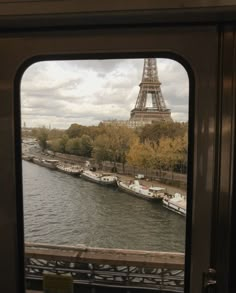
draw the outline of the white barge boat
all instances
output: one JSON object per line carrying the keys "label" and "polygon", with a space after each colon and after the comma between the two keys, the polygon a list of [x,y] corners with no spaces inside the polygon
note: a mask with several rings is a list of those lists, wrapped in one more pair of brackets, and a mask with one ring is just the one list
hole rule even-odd
{"label": "white barge boat", "polygon": [[103,185],[110,186],[114,186],[116,185],[117,177],[112,175],[108,173],[101,173],[95,172],[88,170],[86,170],[81,173],[81,178],[83,178],[86,180]]}
{"label": "white barge boat", "polygon": [[175,193],[174,195],[170,197],[170,196],[163,198],[163,206],[168,209],[173,211],[174,212],[184,216],[186,216],[186,198],[182,195],[178,193]]}
{"label": "white barge boat", "polygon": [[33,155],[27,155],[23,154],[22,157],[23,160],[27,161],[32,162],[34,157]]}
{"label": "white barge boat", "polygon": [[57,165],[59,161],[57,160],[44,159],[38,158],[33,158],[32,161],[34,163],[41,166],[54,170],[56,170],[56,165]]}
{"label": "white barge boat", "polygon": [[80,176],[83,170],[81,167],[82,166],[76,165],[71,165],[69,166],[63,165],[59,163],[59,164],[56,165],[57,170],[58,170],[67,174],[76,176]]}
{"label": "white barge boat", "polygon": [[163,199],[165,195],[165,188],[157,187],[148,187],[140,184],[138,180],[134,180],[128,184],[125,183],[119,180],[117,180],[117,184],[119,189],[127,193],[144,199],[151,200],[157,200],[159,201]]}

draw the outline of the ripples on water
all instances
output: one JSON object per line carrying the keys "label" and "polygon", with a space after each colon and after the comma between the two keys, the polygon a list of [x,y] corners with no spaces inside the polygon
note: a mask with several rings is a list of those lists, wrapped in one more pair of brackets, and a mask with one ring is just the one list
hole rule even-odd
{"label": "ripples on water", "polygon": [[72,245],[83,244],[94,247],[99,247],[120,248],[163,251],[174,251],[183,252],[185,239],[185,218],[178,215],[162,207],[161,203],[154,203],[143,200],[124,193],[114,188],[103,187],[69,175],[55,171],[27,162],[23,161],[24,216],[25,226],[25,240],[29,242],[35,242]]}

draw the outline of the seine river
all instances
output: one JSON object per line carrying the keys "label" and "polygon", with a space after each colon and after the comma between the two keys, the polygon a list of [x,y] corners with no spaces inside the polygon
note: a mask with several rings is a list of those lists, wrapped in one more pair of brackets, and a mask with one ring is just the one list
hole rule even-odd
{"label": "seine river", "polygon": [[84,244],[91,247],[99,247],[164,251],[171,251],[184,252],[185,232],[185,218],[170,211],[162,207],[161,203],[152,203],[132,196],[124,193],[114,188],[103,187],[69,175],[41,167],[32,163],[23,161],[24,216],[25,226],[25,241],[30,242],[71,245]]}

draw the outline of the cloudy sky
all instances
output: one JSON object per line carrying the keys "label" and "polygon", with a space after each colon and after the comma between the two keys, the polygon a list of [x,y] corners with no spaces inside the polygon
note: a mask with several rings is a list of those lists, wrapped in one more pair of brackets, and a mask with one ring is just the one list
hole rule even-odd
{"label": "cloudy sky", "polygon": [[[130,116],[130,112],[134,107],[139,91],[139,85],[141,81],[143,68],[143,59],[118,59],[116,60],[94,60],[72,61],[49,61],[39,62],[32,65],[26,70],[22,78],[21,86],[22,124],[28,127],[49,126],[53,128],[68,128],[72,123],[76,123],[84,125],[97,125],[100,121],[109,119],[128,120]],[[188,121],[188,95],[189,87],[187,74],[184,68],[178,62],[168,59],[157,59],[157,63],[162,92],[167,106],[171,111],[171,115],[174,121]]]}

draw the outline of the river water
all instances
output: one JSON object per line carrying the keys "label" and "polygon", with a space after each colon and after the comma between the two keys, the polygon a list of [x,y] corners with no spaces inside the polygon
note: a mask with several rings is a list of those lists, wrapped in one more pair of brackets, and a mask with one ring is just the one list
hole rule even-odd
{"label": "river water", "polygon": [[185,218],[170,211],[164,208],[161,203],[154,203],[131,196],[116,189],[118,188],[105,187],[56,171],[50,170],[32,163],[23,161],[23,177],[24,209],[25,241],[30,242],[70,245],[84,244],[91,247],[98,247],[163,251],[169,251],[184,252],[185,232]]}

